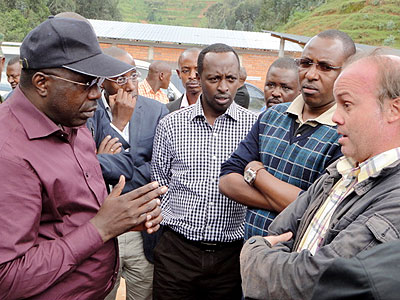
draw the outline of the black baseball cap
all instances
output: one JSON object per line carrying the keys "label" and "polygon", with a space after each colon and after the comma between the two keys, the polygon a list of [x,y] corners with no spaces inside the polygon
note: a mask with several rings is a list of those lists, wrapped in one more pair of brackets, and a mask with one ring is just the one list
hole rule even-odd
{"label": "black baseball cap", "polygon": [[79,73],[96,77],[116,77],[126,73],[133,69],[134,67],[103,53],[97,40],[96,34],[90,24],[85,21],[69,18],[58,18],[50,17],[31,31],[24,39],[20,48],[20,57],[23,69],[35,69],[56,68],[63,67]]}

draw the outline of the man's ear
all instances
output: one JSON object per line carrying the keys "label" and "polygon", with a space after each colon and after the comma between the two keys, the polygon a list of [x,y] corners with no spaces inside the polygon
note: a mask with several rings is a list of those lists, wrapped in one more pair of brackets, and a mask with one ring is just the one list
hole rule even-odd
{"label": "man's ear", "polygon": [[160,81],[163,81],[164,77],[164,73],[162,71],[161,73],[160,71],[159,76]]}
{"label": "man's ear", "polygon": [[49,82],[48,80],[48,76],[41,72],[36,72],[32,77],[32,85],[33,87],[39,95],[43,97],[47,96],[48,92],[48,86]]}
{"label": "man's ear", "polygon": [[387,101],[389,102],[388,104],[389,106],[387,112],[387,119],[389,123],[395,122],[400,120],[400,97]]}

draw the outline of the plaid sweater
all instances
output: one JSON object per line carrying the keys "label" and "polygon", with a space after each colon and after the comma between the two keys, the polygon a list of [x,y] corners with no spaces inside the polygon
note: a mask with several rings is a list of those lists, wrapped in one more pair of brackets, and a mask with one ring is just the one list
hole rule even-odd
{"label": "plaid sweater", "polygon": [[[305,190],[323,173],[328,165],[341,156],[340,147],[337,141],[339,137],[334,126],[319,124],[314,127],[305,124],[301,135],[295,137],[296,125],[296,117],[286,112],[290,102],[270,107],[264,114],[262,114],[246,138],[227,162],[223,165],[221,175],[236,172],[242,174],[247,163],[253,160],[258,160],[263,163],[267,171],[277,178],[283,181]],[[277,214],[276,212],[249,208],[246,215],[245,234],[245,240],[254,235],[268,235],[267,229]],[[249,154],[248,149],[254,149],[255,146],[258,152],[257,156]]]}

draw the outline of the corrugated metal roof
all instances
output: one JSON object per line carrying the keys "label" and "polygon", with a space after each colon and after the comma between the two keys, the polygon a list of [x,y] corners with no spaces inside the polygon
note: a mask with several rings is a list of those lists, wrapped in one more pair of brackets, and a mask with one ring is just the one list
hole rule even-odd
{"label": "corrugated metal roof", "polygon": [[[96,33],[99,38],[104,38],[130,40],[169,43],[174,43],[188,45],[209,45],[215,43],[224,43],[233,47],[238,48],[255,49],[272,50],[279,51],[280,39],[273,37],[269,33],[259,32],[238,31],[228,30],[190,27],[163,25],[134,23],[113,21],[95,20],[89,20],[93,26]],[[287,51],[301,52],[302,48],[296,43],[287,42],[284,49]]]}
{"label": "corrugated metal roof", "polygon": [[[269,33],[273,36],[279,38],[285,39],[287,41],[292,41],[304,45],[312,38],[310,37],[305,36],[290,34],[277,32],[269,31],[265,31],[263,32]],[[371,51],[377,48],[382,47],[389,50],[394,54],[396,55],[400,55],[400,50],[398,49],[382,46],[374,46],[363,44],[355,43],[356,48],[358,48],[367,51]]]}

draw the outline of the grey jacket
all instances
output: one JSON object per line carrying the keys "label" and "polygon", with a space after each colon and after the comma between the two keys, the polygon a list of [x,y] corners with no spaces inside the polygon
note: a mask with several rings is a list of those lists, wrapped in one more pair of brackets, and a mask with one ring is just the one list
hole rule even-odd
{"label": "grey jacket", "polygon": [[400,298],[398,289],[400,285],[400,241],[398,240],[379,245],[367,251],[362,252],[351,259],[337,258],[322,275],[314,290],[313,300],[340,300],[348,299],[377,300],[381,299],[390,300],[397,300]]}
{"label": "grey jacket", "polygon": [[310,299],[315,285],[320,276],[337,257],[350,258],[362,251],[379,244],[400,238],[400,161],[382,170],[379,174],[356,185],[355,190],[343,200],[333,214],[330,225],[323,242],[323,246],[313,256],[309,251],[293,252],[301,240],[311,220],[315,213],[327,197],[334,184],[341,178],[336,169],[336,162],[327,168],[327,173],[319,178],[308,190],[302,194],[280,214],[276,218],[269,228],[270,235],[277,235],[289,231],[293,232],[295,238],[285,243],[279,243],[271,248],[266,240],[261,237],[255,237],[248,240],[244,246],[241,255],[241,270],[243,291],[246,299]]}

